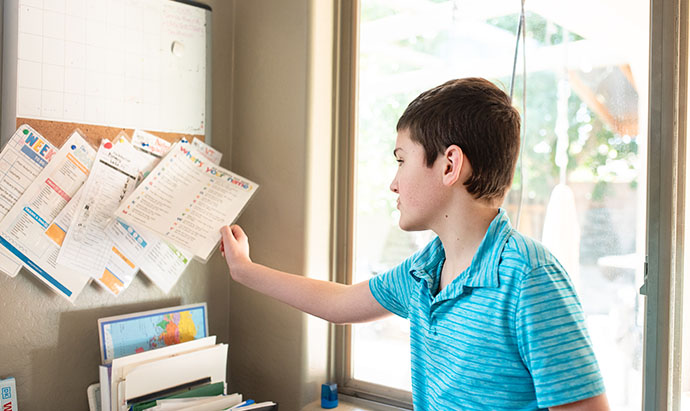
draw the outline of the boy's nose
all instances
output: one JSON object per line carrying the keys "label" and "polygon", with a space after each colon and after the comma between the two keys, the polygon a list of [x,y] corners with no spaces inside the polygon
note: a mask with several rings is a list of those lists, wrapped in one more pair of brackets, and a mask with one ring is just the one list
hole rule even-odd
{"label": "boy's nose", "polygon": [[397,179],[394,179],[391,183],[389,189],[390,187],[390,190],[397,194],[398,193],[397,184]]}

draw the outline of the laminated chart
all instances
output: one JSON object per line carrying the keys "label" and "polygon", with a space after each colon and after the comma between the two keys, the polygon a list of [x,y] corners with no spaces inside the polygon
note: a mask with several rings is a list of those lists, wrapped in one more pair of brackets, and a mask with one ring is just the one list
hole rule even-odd
{"label": "laminated chart", "polygon": [[103,139],[90,174],[82,190],[58,257],[58,263],[92,277],[107,290],[116,295],[130,284],[138,269],[112,242],[104,230],[113,218],[113,213],[120,203],[125,198],[134,190],[140,171],[148,166],[151,156],[134,149],[126,139],[120,137],[115,144]]}
{"label": "laminated chart", "polygon": [[76,130],[26,190],[0,223],[0,244],[21,261],[25,267],[53,290],[73,303],[77,296],[89,280],[88,276],[83,275],[58,264],[57,259],[60,247],[44,233],[51,223],[77,192],[86,179],[95,157],[96,152]]}
{"label": "laminated chart", "polygon": [[[194,256],[193,254],[167,241],[162,240],[159,235],[147,229],[130,225],[118,218],[105,230],[116,246],[160,289],[167,294],[176,283]],[[154,155],[164,156],[171,148],[170,144],[151,134],[139,131],[135,131],[132,137],[132,145]],[[203,150],[202,154],[213,163],[217,165],[222,157],[221,153],[197,139],[193,139],[192,146]],[[185,140],[181,140],[181,144],[190,144]]]}
{"label": "laminated chart", "polygon": [[235,221],[259,187],[256,183],[212,163],[200,153],[190,149],[189,145],[177,143],[169,153],[116,211],[116,216],[127,224],[151,230],[177,246],[190,252],[197,258],[206,262],[220,241],[220,228]]}
{"label": "laminated chart", "polygon": [[[57,151],[45,138],[28,125],[22,125],[16,131],[0,153],[0,221],[5,216],[31,183],[52,158]],[[14,278],[23,264],[6,249],[0,246],[0,270]]]}
{"label": "laminated chart", "polygon": [[106,233],[113,241],[115,246],[126,256],[159,288],[168,294],[186,268],[193,257],[192,253],[179,248],[168,242],[161,240],[158,235],[144,228],[132,226],[117,218],[113,223],[106,228]]}
{"label": "laminated chart", "polygon": [[56,245],[61,247],[74,215],[82,193],[83,191],[83,186],[82,186],[63,209],[58,214],[45,231],[46,236],[52,240]]}

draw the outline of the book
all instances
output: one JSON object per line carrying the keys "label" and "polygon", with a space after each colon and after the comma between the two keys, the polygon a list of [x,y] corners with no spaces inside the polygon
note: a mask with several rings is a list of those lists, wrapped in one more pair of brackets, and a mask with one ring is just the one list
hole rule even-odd
{"label": "book", "polygon": [[0,409],[3,411],[18,411],[17,397],[16,388],[16,383],[13,377],[8,378],[0,380]]}
{"label": "book", "polygon": [[218,397],[211,400],[205,401],[199,404],[191,404],[187,407],[180,408],[176,408],[176,410],[181,411],[209,411],[224,410],[237,405],[242,402],[242,397],[236,394],[231,395]]}
{"label": "book", "polygon": [[140,411],[152,408],[159,404],[161,402],[165,401],[196,398],[202,398],[213,397],[223,395],[225,388],[223,382],[218,382],[216,383],[210,383],[187,389],[183,389],[179,391],[168,395],[164,395],[152,400],[139,402],[139,403],[132,404],[132,411]]}
{"label": "book", "polygon": [[100,389],[100,383],[93,383],[87,387],[87,396],[89,408],[89,411],[102,411],[101,405],[102,403],[102,397]]}
{"label": "book", "polygon": [[111,409],[110,399],[111,379],[111,370],[112,368],[110,364],[105,365],[99,365],[99,381],[100,409],[103,411],[110,411]]}

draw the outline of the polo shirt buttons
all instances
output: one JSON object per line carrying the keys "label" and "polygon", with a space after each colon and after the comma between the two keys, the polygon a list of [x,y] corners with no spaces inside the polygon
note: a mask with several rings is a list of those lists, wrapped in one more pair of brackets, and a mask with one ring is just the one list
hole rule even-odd
{"label": "polo shirt buttons", "polygon": [[437,336],[437,328],[436,323],[437,325],[437,320],[433,314],[430,317],[428,332],[431,335]]}

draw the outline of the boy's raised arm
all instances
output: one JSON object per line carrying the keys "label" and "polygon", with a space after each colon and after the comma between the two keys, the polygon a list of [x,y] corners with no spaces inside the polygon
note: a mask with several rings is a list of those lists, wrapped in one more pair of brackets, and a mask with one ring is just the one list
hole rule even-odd
{"label": "boy's raised arm", "polygon": [[368,282],[363,282],[353,285],[345,285],[327,281],[323,281],[283,272],[252,262],[249,256],[248,237],[238,225],[221,227],[222,241],[221,249],[229,268],[231,277],[236,281],[246,286],[276,299],[307,313],[337,324],[344,324],[371,321],[389,315],[389,311],[382,307],[374,298],[369,288]]}

